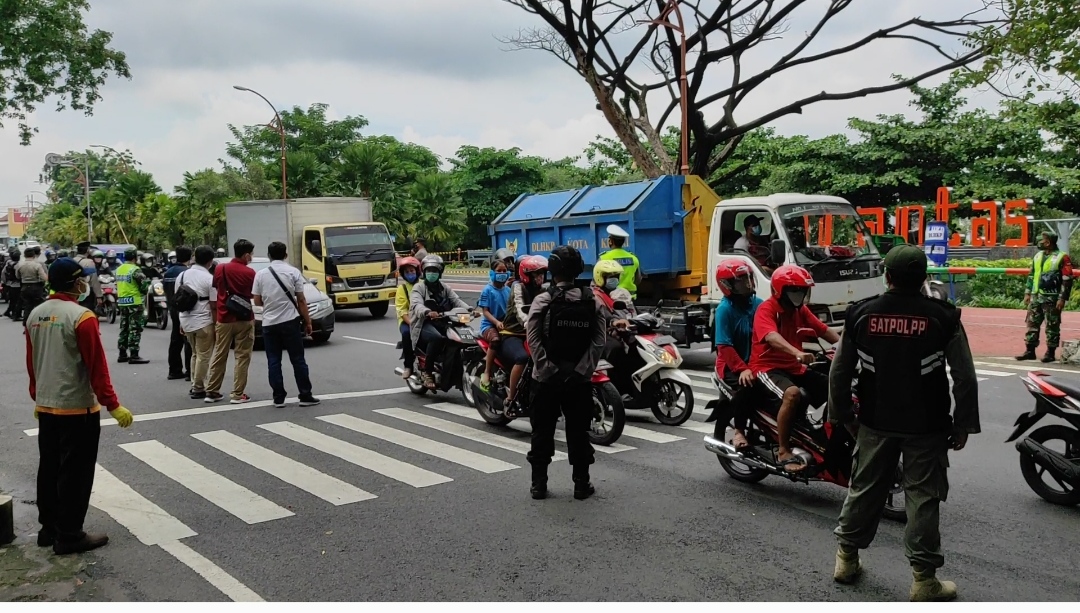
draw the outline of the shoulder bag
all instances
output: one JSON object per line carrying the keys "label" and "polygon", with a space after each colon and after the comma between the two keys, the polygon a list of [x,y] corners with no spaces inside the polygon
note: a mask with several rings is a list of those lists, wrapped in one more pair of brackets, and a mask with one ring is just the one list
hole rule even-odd
{"label": "shoulder bag", "polygon": [[227,275],[227,268],[222,267],[222,273],[223,281],[226,290],[229,295],[225,302],[225,308],[239,320],[248,321],[254,319],[254,312],[250,301],[232,292]]}

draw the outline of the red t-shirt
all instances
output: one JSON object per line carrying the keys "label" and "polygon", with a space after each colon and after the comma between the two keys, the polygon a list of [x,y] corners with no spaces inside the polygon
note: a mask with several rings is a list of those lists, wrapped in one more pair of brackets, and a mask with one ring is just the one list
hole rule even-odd
{"label": "red t-shirt", "polygon": [[756,311],[752,335],[753,340],[751,354],[750,367],[755,373],[759,373],[777,369],[795,375],[801,375],[806,371],[806,365],[799,363],[795,357],[779,350],[774,349],[763,340],[770,332],[778,332],[789,344],[798,349],[802,347],[802,342],[798,340],[797,332],[799,328],[811,328],[820,336],[828,330],[828,326],[815,316],[805,304],[796,311],[785,311],[779,302],[777,297],[773,296],[761,304]]}
{"label": "red t-shirt", "polygon": [[[230,293],[226,288],[226,281],[233,294],[240,296],[250,301],[252,300],[252,289],[256,271],[242,260],[235,258],[228,263],[218,264],[214,271],[213,286],[216,292],[217,299],[216,303],[217,323],[234,323],[239,321],[235,315],[225,307],[225,303]],[[227,274],[227,279],[223,276]]]}

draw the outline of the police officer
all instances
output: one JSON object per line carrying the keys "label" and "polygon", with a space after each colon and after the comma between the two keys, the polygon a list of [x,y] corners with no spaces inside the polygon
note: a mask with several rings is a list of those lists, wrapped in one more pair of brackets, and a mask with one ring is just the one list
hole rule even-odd
{"label": "police officer", "polygon": [[48,280],[48,274],[46,268],[37,258],[35,248],[24,249],[23,259],[17,266],[15,271],[19,278],[21,283],[22,314],[24,319],[31,311],[45,300],[47,293],[45,287]]}
{"label": "police officer", "polygon": [[13,247],[10,251],[8,261],[5,263],[3,271],[3,283],[7,289],[8,297],[8,308],[4,315],[14,321],[22,321],[22,313],[21,282],[16,270],[20,260],[20,254],[17,249]]}
{"label": "police officer", "polygon": [[115,271],[118,298],[117,302],[120,318],[120,328],[118,344],[119,352],[118,363],[145,364],[150,362],[139,355],[142,333],[146,320],[142,305],[149,281],[136,262],[139,252],[133,247],[124,251],[125,262]]}
{"label": "police officer", "polygon": [[73,259],[78,262],[88,276],[91,289],[91,293],[81,303],[84,307],[94,311],[101,303],[103,295],[99,279],[99,274],[97,263],[91,258],[90,251],[91,242],[87,241],[82,241],[76,247],[77,256]]}
{"label": "police officer", "polygon": [[565,416],[565,432],[574,485],[574,498],[582,501],[596,492],[590,481],[589,468],[594,461],[594,452],[589,439],[589,429],[592,417],[592,400],[591,377],[604,350],[608,332],[607,311],[601,299],[593,294],[590,305],[581,304],[593,292],[574,287],[574,281],[584,270],[583,258],[575,248],[564,245],[556,247],[548,259],[548,269],[553,277],[549,291],[540,293],[532,302],[525,327],[534,365],[532,376],[534,390],[531,401],[531,448],[527,455],[532,471],[531,495],[535,500],[547,497],[547,469],[554,454],[554,436],[559,415]]}
{"label": "police officer", "polygon": [[100,433],[100,410],[102,404],[121,427],[126,428],[132,424],[132,414],[121,405],[111,384],[97,318],[79,304],[90,292],[87,275],[80,264],[69,258],[59,259],[50,267],[48,281],[56,293],[30,313],[26,321],[26,345],[30,395],[35,403],[34,414],[40,425],[38,443],[40,457],[37,478],[37,503],[41,528],[36,539],[39,546],[52,547],[55,554],[81,553],[105,545],[109,537],[84,533],[83,528],[93,486]]}
{"label": "police officer", "polygon": [[167,376],[167,380],[185,379],[190,381],[190,366],[192,362],[192,345],[187,342],[180,323],[179,312],[175,304],[175,284],[178,277],[187,270],[191,262],[192,248],[181,246],[174,251],[170,252],[170,259],[175,262],[165,271],[162,279],[163,289],[165,293],[172,323],[172,331],[168,352],[169,371]]}
{"label": "police officer", "polygon": [[[883,508],[895,480],[896,467],[902,456],[908,523],[904,535],[905,549],[915,577],[909,593],[912,601],[952,600],[958,594],[955,583],[936,579],[936,570],[945,563],[940,544],[939,506],[948,494],[948,449],[963,450],[969,434],[980,432],[976,372],[958,309],[947,302],[923,296],[920,292],[927,270],[927,258],[921,248],[904,244],[890,250],[884,260],[888,292],[850,306],[830,375],[829,420],[835,425],[843,424],[857,439],[849,488],[835,532],[839,542],[833,579],[841,583],[854,583],[861,571],[858,550],[869,547],[875,535]],[[852,410],[851,385],[861,362],[857,391],[861,407],[857,419]],[[946,364],[951,368],[955,408],[950,418],[951,402]]]}
{"label": "police officer", "polygon": [[619,288],[627,290],[633,299],[637,300],[637,285],[642,277],[638,258],[632,253],[624,248],[626,241],[629,236],[627,232],[617,225],[609,225],[606,230],[612,249],[600,255],[599,260],[614,260],[622,266],[623,272],[620,279]]}
{"label": "police officer", "polygon": [[1041,325],[1045,320],[1046,328],[1047,350],[1040,362],[1047,363],[1055,361],[1055,352],[1060,343],[1061,313],[1070,295],[1073,281],[1072,266],[1069,256],[1058,250],[1058,237],[1052,232],[1042,232],[1039,243],[1040,251],[1034,255],[1027,288],[1025,292],[1025,303],[1028,307],[1026,341],[1027,351],[1015,358],[1020,361],[1036,359],[1035,350],[1038,346]]}

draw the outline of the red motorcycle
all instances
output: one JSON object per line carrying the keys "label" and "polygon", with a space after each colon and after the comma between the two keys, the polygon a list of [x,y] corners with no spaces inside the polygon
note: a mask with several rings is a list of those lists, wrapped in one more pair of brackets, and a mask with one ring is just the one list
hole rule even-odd
{"label": "red motorcycle", "polygon": [[[466,401],[475,408],[487,423],[501,426],[509,423],[518,417],[526,417],[531,413],[527,401],[531,396],[533,362],[528,362],[518,384],[517,398],[522,399],[519,403],[522,415],[512,416],[507,415],[505,406],[511,369],[503,366],[500,360],[496,357],[490,384],[490,392],[484,392],[480,387],[480,377],[484,369],[484,358],[491,344],[482,339],[477,339],[483,352],[478,361],[465,364],[465,376],[471,381],[463,389],[469,389],[465,396]],[[594,444],[608,446],[616,442],[621,435],[625,425],[625,413],[621,397],[606,373],[611,367],[609,363],[601,359],[591,379],[594,412],[589,433],[590,441]],[[526,349],[531,355],[527,342]]]}
{"label": "red motorcycle", "polygon": [[[713,411],[707,421],[716,421],[714,435],[704,437],[705,448],[717,456],[722,467],[732,478],[745,483],[757,483],[771,475],[786,478],[793,482],[829,482],[846,488],[849,484],[855,441],[846,428],[833,426],[824,419],[824,406],[814,410],[804,399],[791,430],[792,451],[806,462],[806,467],[796,472],[786,471],[777,460],[778,442],[776,415],[763,407],[755,411],[744,434],[750,446],[738,451],[731,442],[731,426],[733,415],[730,404],[734,391],[713,373],[713,381],[721,393],[721,399],[710,401],[705,407]],[[900,522],[906,522],[902,462],[897,465],[894,481],[883,514],[886,518]],[[828,376],[835,351],[823,349],[815,352],[815,361],[807,367]],[[852,400],[857,415],[859,405],[853,383]],[[772,400],[763,398],[763,404]]]}

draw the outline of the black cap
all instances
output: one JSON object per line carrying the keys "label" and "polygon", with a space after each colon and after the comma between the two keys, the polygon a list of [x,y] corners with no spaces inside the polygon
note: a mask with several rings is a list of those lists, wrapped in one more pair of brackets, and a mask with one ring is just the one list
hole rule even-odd
{"label": "black cap", "polygon": [[57,291],[64,291],[72,289],[79,278],[87,276],[82,266],[72,258],[60,258],[53,262],[48,271],[48,281],[51,288]]}
{"label": "black cap", "polygon": [[890,271],[905,273],[926,273],[928,266],[928,260],[924,250],[912,244],[902,244],[894,247],[889,250],[884,259],[884,266]]}
{"label": "black cap", "polygon": [[84,241],[79,243],[78,243],[76,247],[80,250],[85,250],[89,248],[92,242],[88,241]]}
{"label": "black cap", "polygon": [[755,215],[748,215],[744,220],[744,225],[752,223],[760,223],[762,220],[762,218]]}

